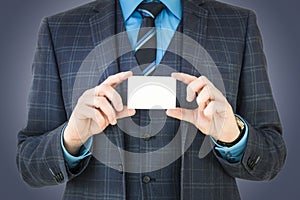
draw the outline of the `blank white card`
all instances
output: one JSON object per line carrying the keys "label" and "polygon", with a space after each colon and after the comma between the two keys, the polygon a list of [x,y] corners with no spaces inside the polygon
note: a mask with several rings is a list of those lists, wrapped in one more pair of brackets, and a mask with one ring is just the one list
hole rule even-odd
{"label": "blank white card", "polygon": [[151,76],[133,76],[128,79],[127,107],[131,109],[171,109],[176,107],[176,81],[173,77]]}

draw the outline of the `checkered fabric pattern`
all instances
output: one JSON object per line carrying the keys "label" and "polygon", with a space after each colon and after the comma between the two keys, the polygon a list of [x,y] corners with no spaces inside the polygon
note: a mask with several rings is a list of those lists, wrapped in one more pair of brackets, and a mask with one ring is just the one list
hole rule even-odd
{"label": "checkered fabric pattern", "polygon": [[[34,187],[54,185],[67,182],[63,199],[115,200],[136,199],[161,199],[204,200],[213,199],[224,200],[240,198],[235,178],[251,180],[270,180],[278,173],[284,164],[286,153],[285,145],[281,133],[281,126],[268,79],[260,32],[257,26],[255,14],[251,11],[215,1],[195,0],[183,1],[183,19],[177,30],[192,38],[204,47],[216,64],[223,78],[226,91],[226,96],[234,111],[245,119],[249,127],[249,134],[246,149],[242,160],[237,163],[230,163],[222,158],[214,151],[204,158],[199,160],[198,154],[204,135],[198,131],[191,146],[181,158],[165,168],[146,174],[130,174],[107,167],[92,156],[83,159],[76,170],[70,170],[65,162],[60,144],[61,132],[72,112],[72,107],[76,101],[72,95],[74,85],[78,77],[83,84],[95,79],[100,83],[109,75],[134,68],[138,64],[132,52],[122,55],[105,69],[102,78],[96,75],[80,73],[79,69],[83,61],[96,46],[111,36],[125,30],[118,0],[101,0],[46,18],[42,22],[33,67],[33,80],[29,97],[27,126],[18,134],[17,166],[25,182]],[[105,132],[109,139],[121,148],[130,148],[134,151],[145,151],[157,149],[166,144],[174,135],[179,121],[168,118],[164,129],[150,143],[143,141],[133,141],[128,145],[123,132],[115,126],[108,127]],[[193,68],[191,63],[168,51],[160,63],[170,66],[178,71],[198,76],[198,71]],[[173,40],[169,46],[179,50],[197,64],[202,61],[193,55],[193,49],[186,48]],[[140,112],[133,118],[136,123],[145,124],[149,123],[149,117]],[[129,43],[128,38],[118,41],[119,48]],[[107,58],[98,53],[98,62],[106,62]],[[115,54],[114,47],[101,50]],[[191,124],[185,123],[188,134],[193,127]],[[108,148],[105,153],[109,157],[113,152]]]}

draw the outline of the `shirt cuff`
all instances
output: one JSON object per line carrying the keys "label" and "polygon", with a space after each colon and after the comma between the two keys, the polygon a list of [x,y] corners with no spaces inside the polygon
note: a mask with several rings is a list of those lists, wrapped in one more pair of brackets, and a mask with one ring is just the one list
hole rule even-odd
{"label": "shirt cuff", "polygon": [[228,162],[233,163],[239,162],[241,160],[246,147],[248,136],[248,126],[244,119],[238,115],[234,115],[236,116],[242,120],[245,126],[245,133],[241,140],[236,144],[231,147],[225,147],[220,145],[216,142],[214,138],[211,137],[212,140],[216,146],[215,149],[216,150],[220,153],[221,157],[227,160]]}
{"label": "shirt cuff", "polygon": [[67,164],[70,169],[72,169],[76,168],[80,161],[88,156],[90,156],[91,155],[90,150],[91,149],[93,140],[91,136],[87,141],[86,141],[84,145],[82,145],[79,151],[78,156],[74,156],[69,153],[66,149],[63,142],[63,137],[64,131],[66,126],[62,129],[61,136],[61,145],[63,152],[64,157]]}

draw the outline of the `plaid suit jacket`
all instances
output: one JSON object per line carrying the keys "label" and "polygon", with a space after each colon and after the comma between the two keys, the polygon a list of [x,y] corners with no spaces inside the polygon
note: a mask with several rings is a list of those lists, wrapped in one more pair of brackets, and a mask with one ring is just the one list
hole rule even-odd
{"label": "plaid suit jacket", "polygon": [[[245,119],[249,128],[249,134],[246,148],[242,160],[237,163],[231,163],[221,158],[214,150],[203,159],[198,158],[199,149],[204,138],[203,134],[199,133],[187,151],[181,158],[181,163],[178,170],[180,179],[178,199],[240,199],[235,179],[238,178],[250,180],[269,180],[276,176],[283,166],[286,155],[286,148],[281,134],[282,129],[268,79],[265,58],[260,33],[257,26],[255,14],[251,11],[215,1],[197,0],[185,0],[183,4],[183,19],[179,27],[181,31],[202,45],[207,51],[216,64],[222,76],[226,91],[226,96],[234,111]],[[64,199],[126,199],[126,174],[108,167],[90,156],[81,161],[76,170],[70,170],[66,164],[60,143],[61,132],[71,114],[74,99],[72,93],[78,71],[83,61],[93,49],[105,39],[125,29],[121,12],[118,1],[106,0],[93,2],[65,12],[44,19],[40,27],[38,43],[33,65],[33,80],[29,98],[29,105],[27,126],[19,132],[18,139],[17,166],[25,182],[34,187],[39,187],[58,184],[67,182]],[[106,77],[121,70],[126,70],[137,64],[134,57],[129,53],[110,65],[99,82],[103,81]],[[168,53],[162,62],[169,65],[180,66],[179,70],[190,74],[199,75],[189,67],[185,67]],[[115,134],[109,138],[124,148],[124,139],[121,132],[114,127],[107,127],[107,135]],[[150,191],[151,195],[141,199],[161,199]],[[89,81],[91,75],[86,76],[82,75],[82,80]]]}

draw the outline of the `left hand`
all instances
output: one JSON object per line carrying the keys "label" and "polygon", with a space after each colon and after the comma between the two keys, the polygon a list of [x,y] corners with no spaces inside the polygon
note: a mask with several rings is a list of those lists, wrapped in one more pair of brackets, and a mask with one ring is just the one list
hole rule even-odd
{"label": "left hand", "polygon": [[[187,101],[192,102],[195,98],[198,106],[196,109],[192,110],[180,108],[172,109],[168,109],[166,113],[168,116],[189,122],[193,124],[203,133],[211,136],[216,140],[229,143],[233,141],[238,138],[240,132],[236,122],[234,114],[231,106],[228,102],[226,98],[206,77],[202,76],[198,78],[187,74],[181,73],[173,73],[172,77],[186,84],[187,84]],[[196,93],[198,94],[196,98]]]}

